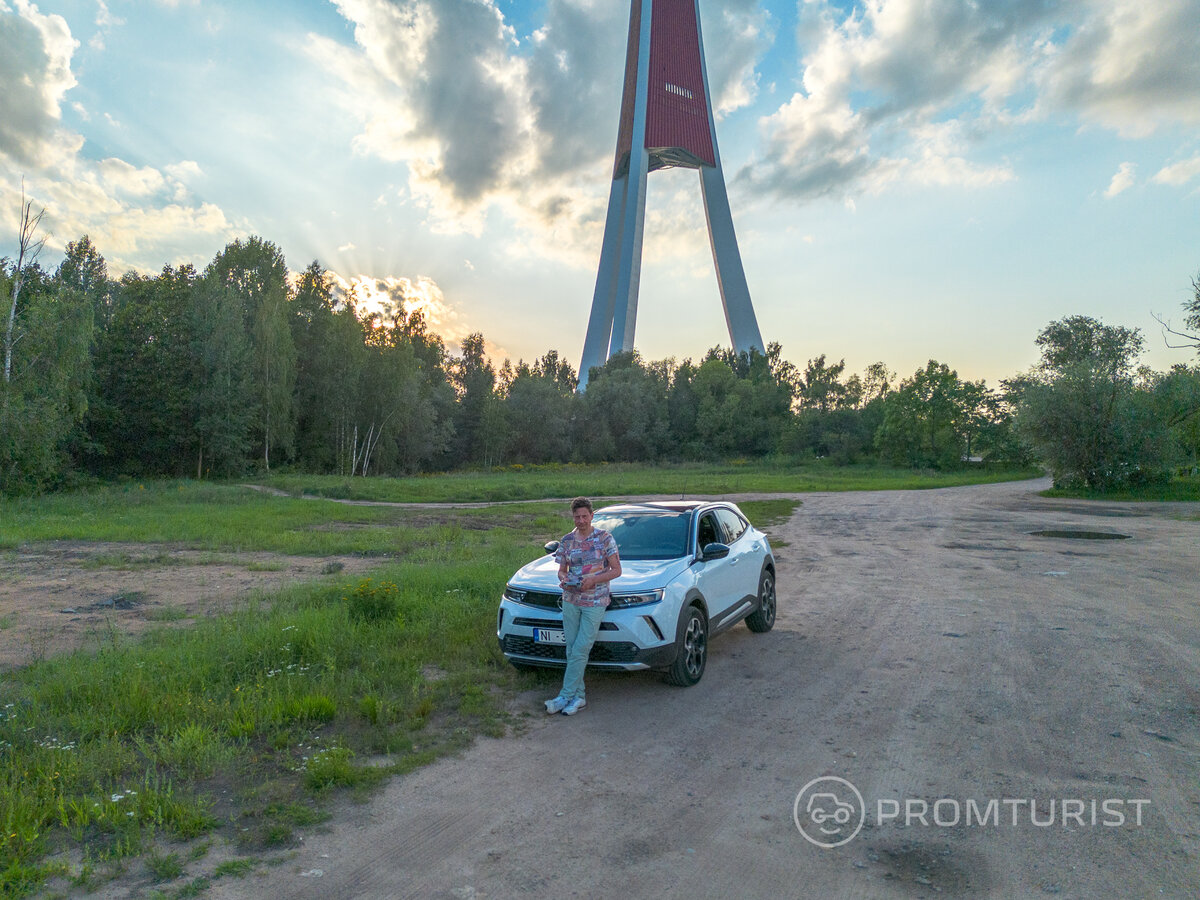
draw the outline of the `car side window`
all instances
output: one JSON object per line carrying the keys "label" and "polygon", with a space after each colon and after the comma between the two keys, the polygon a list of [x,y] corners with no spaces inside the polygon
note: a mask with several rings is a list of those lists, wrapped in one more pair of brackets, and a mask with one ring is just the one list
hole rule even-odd
{"label": "car side window", "polygon": [[747,523],[731,510],[723,509],[718,509],[716,513],[720,522],[723,527],[727,537],[725,543],[732,544],[744,534],[747,528]]}
{"label": "car side window", "polygon": [[702,551],[704,547],[711,543],[718,542],[723,542],[723,534],[719,529],[715,516],[711,513],[706,513],[701,517],[698,527],[698,539],[697,537],[698,550]]}

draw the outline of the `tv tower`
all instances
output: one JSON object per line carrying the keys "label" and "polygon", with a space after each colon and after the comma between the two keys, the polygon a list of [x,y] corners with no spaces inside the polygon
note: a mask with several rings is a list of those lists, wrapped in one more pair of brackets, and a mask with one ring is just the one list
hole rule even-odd
{"label": "tv tower", "polygon": [[765,350],[750,298],[735,233],[717,144],[709,83],[704,59],[698,0],[632,0],[622,105],[613,176],[599,268],[579,373],[580,390],[586,387],[590,367],[602,365],[612,354],[633,349],[639,286],[648,172],[670,167],[699,169],[704,207],[717,278],[732,344],[737,353]]}

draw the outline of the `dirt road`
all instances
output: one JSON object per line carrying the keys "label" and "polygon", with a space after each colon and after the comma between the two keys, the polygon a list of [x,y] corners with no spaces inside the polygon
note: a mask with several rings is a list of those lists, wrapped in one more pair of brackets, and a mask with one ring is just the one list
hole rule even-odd
{"label": "dirt road", "polygon": [[[540,713],[553,684],[519,699],[530,723],[521,735],[478,742],[469,752],[395,781],[367,805],[342,808],[329,831],[308,835],[294,860],[258,875],[214,882],[209,897],[369,898],[656,897],[769,898],[852,897],[1200,897],[1200,523],[1196,507],[1045,500],[1035,495],[1045,482],[913,492],[806,495],[789,524],[772,529],[779,543],[779,618],[773,633],[757,636],[741,626],[713,641],[705,679],[693,689],[669,688],[653,676],[590,675],[587,711],[572,719]],[[820,775],[844,778],[862,794],[864,828],[843,845],[827,850],[805,840],[792,817],[798,790]],[[1032,531],[1119,532],[1129,539],[1095,540],[1033,536]]]}

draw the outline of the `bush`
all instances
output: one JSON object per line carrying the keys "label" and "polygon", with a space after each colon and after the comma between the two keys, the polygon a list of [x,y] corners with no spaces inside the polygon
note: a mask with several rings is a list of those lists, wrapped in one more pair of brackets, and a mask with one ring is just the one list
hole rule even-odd
{"label": "bush", "polygon": [[384,582],[375,583],[372,579],[364,579],[348,597],[344,598],[348,604],[351,620],[369,623],[396,622],[402,624],[399,609],[399,589],[393,582]]}

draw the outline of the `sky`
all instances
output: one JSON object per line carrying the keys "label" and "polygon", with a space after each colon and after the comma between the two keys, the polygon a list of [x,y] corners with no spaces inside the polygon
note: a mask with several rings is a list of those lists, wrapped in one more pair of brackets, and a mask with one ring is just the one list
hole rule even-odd
{"label": "sky", "polygon": [[[87,233],[108,262],[110,275],[190,263],[202,269],[229,241],[256,234],[276,243],[295,272],[317,259],[364,306],[396,301],[421,310],[452,349],[470,332],[482,332],[492,358],[531,361],[553,348],[578,365],[595,281],[616,138],[629,10],[625,0],[0,0],[0,256],[14,256],[21,190],[47,212],[44,266],[56,266],[67,243]],[[1036,363],[1038,332],[1052,320],[1080,313],[1144,331],[1147,364],[1157,369],[1195,360],[1194,352],[1167,348],[1154,313],[1180,325],[1200,264],[1200,0],[700,0],[705,50],[734,222],[761,334],[799,366],[822,353],[856,372],[879,360],[904,377],[933,359],[991,385]],[[646,360],[700,358],[710,347],[729,344],[694,170],[672,169],[650,175],[636,346]]]}

